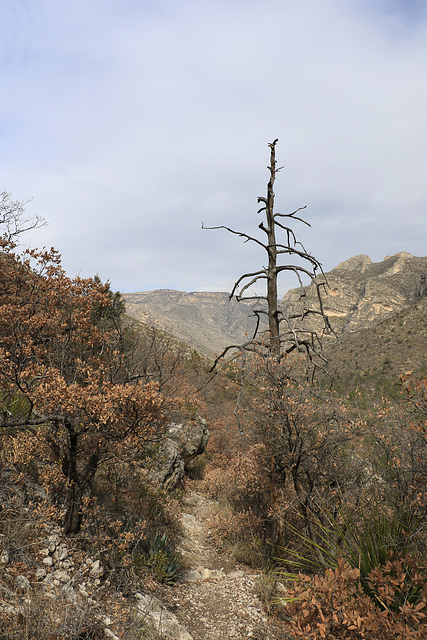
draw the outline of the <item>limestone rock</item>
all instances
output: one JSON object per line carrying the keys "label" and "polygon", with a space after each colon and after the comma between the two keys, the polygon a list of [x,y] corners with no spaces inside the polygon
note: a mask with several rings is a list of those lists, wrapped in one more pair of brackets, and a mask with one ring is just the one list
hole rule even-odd
{"label": "limestone rock", "polygon": [[[222,580],[225,576],[225,572],[221,569],[209,569],[205,567],[199,567],[196,569],[182,571],[180,579],[183,582],[196,582],[206,580]],[[244,574],[241,572],[235,572],[237,578],[237,574],[242,575]]]}
{"label": "limestone rock", "polygon": [[7,549],[3,549],[3,550],[0,557],[0,563],[4,564],[8,564],[9,562],[9,553]]}
{"label": "limestone rock", "polygon": [[150,478],[155,482],[170,490],[177,486],[182,480],[184,476],[185,466],[184,461],[180,454],[178,444],[174,441],[168,438],[161,446],[157,457],[155,468],[150,471]]}
{"label": "limestone rock", "polygon": [[[317,283],[324,282],[328,285],[321,289],[323,306],[333,328],[340,334],[346,334],[372,325],[372,323],[381,321],[427,295],[427,257],[415,257],[406,252],[400,252],[393,256],[387,256],[382,262],[374,263],[368,256],[362,255],[348,259],[324,275],[318,276]],[[311,285],[289,290],[279,305],[284,315],[297,314],[301,315],[304,309],[319,309],[315,285]],[[319,331],[321,322],[316,315],[309,315],[298,326]]]}
{"label": "limestone rock", "polygon": [[60,539],[59,538],[58,534],[51,534],[48,539],[48,549],[49,553],[54,553],[58,544]]}
{"label": "limestone rock", "polygon": [[138,614],[143,618],[148,618],[155,629],[163,637],[173,640],[193,640],[191,635],[187,631],[183,625],[181,625],[175,615],[163,607],[162,603],[155,597],[151,595],[144,595],[136,592],[135,597]]}
{"label": "limestone rock", "polygon": [[168,437],[177,443],[181,455],[185,461],[202,454],[205,450],[209,440],[209,432],[204,419],[197,417],[194,421],[190,421],[183,424],[171,424],[168,433]]}
{"label": "limestone rock", "polygon": [[150,473],[151,479],[165,488],[170,490],[178,486],[184,477],[186,464],[191,460],[205,451],[209,438],[209,432],[204,419],[198,417],[193,421],[188,421],[182,424],[170,424],[166,435],[166,439],[160,448],[157,458],[155,466]]}
{"label": "limestone rock", "polygon": [[68,549],[64,546],[66,545],[60,545],[60,546],[56,548],[52,555],[54,562],[58,562],[64,560],[68,555]]}
{"label": "limestone rock", "polygon": [[89,572],[90,576],[93,578],[97,579],[101,578],[104,572],[103,568],[99,560],[96,560],[91,566]]}
{"label": "limestone rock", "polygon": [[180,579],[183,582],[195,582],[203,579],[202,574],[199,570],[194,569],[192,570],[186,570],[182,572]]}
{"label": "limestone rock", "polygon": [[232,579],[241,578],[244,574],[242,571],[237,569],[228,573],[228,577]]}
{"label": "limestone rock", "polygon": [[17,575],[15,580],[16,584],[17,590],[22,592],[31,590],[31,586],[29,581],[28,578],[22,575]]}
{"label": "limestone rock", "polygon": [[47,573],[45,569],[40,567],[36,569],[36,573],[35,573],[37,580],[43,580],[46,576]]}
{"label": "limestone rock", "polygon": [[68,582],[70,579],[69,575],[65,571],[61,570],[55,570],[53,574],[53,578],[64,584]]}

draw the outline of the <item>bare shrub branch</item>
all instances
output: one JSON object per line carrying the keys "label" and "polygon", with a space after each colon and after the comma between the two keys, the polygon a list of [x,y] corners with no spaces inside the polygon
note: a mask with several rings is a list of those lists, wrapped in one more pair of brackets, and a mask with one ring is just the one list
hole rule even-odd
{"label": "bare shrub branch", "polygon": [[9,243],[16,240],[18,236],[30,230],[46,226],[47,222],[41,217],[37,215],[32,217],[27,217],[25,213],[25,207],[31,200],[13,201],[10,193],[4,191],[0,193],[0,234],[3,240]]}

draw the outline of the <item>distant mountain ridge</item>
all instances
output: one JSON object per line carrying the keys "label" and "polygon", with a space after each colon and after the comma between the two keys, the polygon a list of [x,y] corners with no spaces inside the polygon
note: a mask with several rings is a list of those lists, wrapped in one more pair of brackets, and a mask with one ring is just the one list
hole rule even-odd
{"label": "distant mountain ridge", "polygon": [[[327,283],[322,297],[325,310],[333,327],[339,334],[344,335],[374,326],[427,296],[427,257],[415,257],[406,252],[400,252],[375,264],[367,255],[360,255],[350,258],[319,278]],[[124,294],[127,312],[133,318],[166,330],[185,343],[208,357],[212,357],[231,344],[241,344],[248,336],[252,336],[256,323],[252,309],[253,303],[230,301],[227,292],[195,292],[189,293],[166,289]],[[279,306],[286,312],[297,312],[305,306],[315,307],[317,303],[314,285],[290,290],[282,300]],[[311,317],[312,328],[316,328],[316,320]],[[265,323],[260,329],[267,328]]]}
{"label": "distant mountain ridge", "polygon": [[225,292],[195,292],[189,293],[166,289],[152,291],[123,294],[128,315],[147,324],[166,330],[180,340],[204,355],[212,358],[230,344],[239,344],[244,341],[246,336],[252,336],[256,326],[256,319],[252,311],[253,303],[238,303],[235,299],[229,300],[229,294]]}

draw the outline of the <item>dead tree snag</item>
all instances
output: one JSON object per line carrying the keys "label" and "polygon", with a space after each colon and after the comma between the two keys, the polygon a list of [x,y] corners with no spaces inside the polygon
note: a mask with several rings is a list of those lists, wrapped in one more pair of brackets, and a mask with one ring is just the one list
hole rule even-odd
{"label": "dead tree snag", "polygon": [[[332,332],[322,304],[321,289],[327,285],[323,273],[321,263],[309,253],[297,238],[291,224],[297,222],[312,226],[297,214],[306,207],[299,208],[288,215],[274,211],[275,200],[274,185],[277,173],[284,167],[277,167],[276,156],[277,139],[268,145],[270,150],[269,178],[266,197],[259,196],[257,201],[263,205],[257,212],[265,214],[265,219],[257,226],[267,238],[260,238],[223,226],[206,227],[202,224],[203,229],[224,229],[262,247],[266,252],[268,259],[267,266],[255,271],[241,275],[235,283],[230,294],[230,300],[234,295],[238,301],[245,300],[261,301],[263,305],[253,311],[258,319],[253,339],[241,345],[229,345],[218,357],[215,364],[231,350],[266,350],[268,355],[280,359],[285,355],[295,351],[302,353],[314,362],[324,360],[321,351],[321,338],[323,334]],[[278,276],[285,271],[295,273],[303,292],[303,278],[314,284],[316,288],[318,303],[315,308],[304,308],[303,312],[286,313],[279,307],[278,294]],[[321,332],[305,327],[303,320],[308,316],[314,314],[321,317]],[[266,284],[266,295],[248,295],[252,286],[263,280]],[[268,335],[259,330],[261,313],[268,317]],[[280,259],[286,256],[293,262],[280,263]],[[279,233],[284,239],[279,239]],[[320,273],[323,277],[317,278]]]}

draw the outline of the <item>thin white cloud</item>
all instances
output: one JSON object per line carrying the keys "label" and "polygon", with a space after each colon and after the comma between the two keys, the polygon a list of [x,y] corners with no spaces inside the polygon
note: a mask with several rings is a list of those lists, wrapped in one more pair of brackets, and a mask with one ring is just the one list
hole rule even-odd
{"label": "thin white cloud", "polygon": [[427,24],[422,3],[300,0],[169,2],[104,1],[59,3],[49,0],[9,0],[0,6],[0,19],[9,38],[0,45],[0,81],[3,95],[0,105],[0,188],[12,191],[15,198],[34,197],[33,209],[48,219],[50,226],[34,235],[38,243],[57,246],[71,275],[98,273],[122,291],[159,288],[223,290],[230,287],[238,275],[262,258],[238,239],[200,230],[201,221],[256,232],[256,196],[264,194],[267,177],[268,142],[278,136],[278,161],[286,166],[276,182],[277,205],[286,212],[306,204],[312,230],[302,231],[305,244],[329,269],[355,253],[368,253],[374,260],[403,249],[419,255],[425,253],[427,186],[426,68]]}

